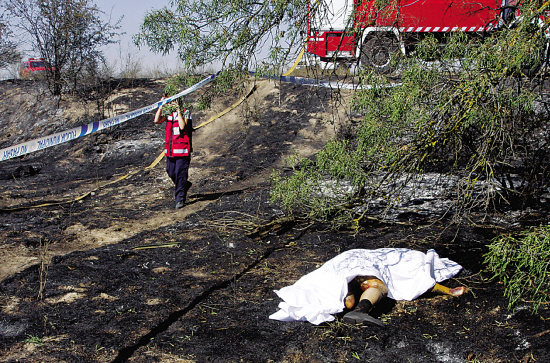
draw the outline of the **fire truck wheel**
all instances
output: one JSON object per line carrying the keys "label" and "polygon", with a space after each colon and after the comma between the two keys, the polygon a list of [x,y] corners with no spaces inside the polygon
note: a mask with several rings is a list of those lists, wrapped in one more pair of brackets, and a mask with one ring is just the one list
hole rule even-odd
{"label": "fire truck wheel", "polygon": [[398,54],[399,50],[397,39],[391,36],[375,36],[367,40],[363,45],[361,52],[361,65],[374,68],[377,73],[384,74],[393,71],[391,62],[393,58]]}

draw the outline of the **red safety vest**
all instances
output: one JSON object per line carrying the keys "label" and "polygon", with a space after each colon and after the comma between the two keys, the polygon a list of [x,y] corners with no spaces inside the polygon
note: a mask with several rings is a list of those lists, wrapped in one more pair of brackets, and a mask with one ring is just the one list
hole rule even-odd
{"label": "red safety vest", "polygon": [[[192,129],[192,125],[188,124],[187,130],[180,130],[177,116],[177,112],[173,112],[167,117],[165,133],[165,155],[168,157],[180,157],[189,156],[192,150],[191,139],[190,133],[188,130]],[[183,112],[185,115],[185,108]]]}

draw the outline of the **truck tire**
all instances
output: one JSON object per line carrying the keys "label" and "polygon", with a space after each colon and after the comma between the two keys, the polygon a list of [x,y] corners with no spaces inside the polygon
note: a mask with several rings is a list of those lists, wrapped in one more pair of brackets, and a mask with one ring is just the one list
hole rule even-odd
{"label": "truck tire", "polygon": [[375,35],[375,36],[368,38],[361,48],[361,54],[360,61],[362,67],[369,67],[374,68],[375,71],[380,74],[386,74],[392,72],[395,67],[391,64],[394,57],[398,55],[400,51],[398,42],[395,37],[386,35]]}

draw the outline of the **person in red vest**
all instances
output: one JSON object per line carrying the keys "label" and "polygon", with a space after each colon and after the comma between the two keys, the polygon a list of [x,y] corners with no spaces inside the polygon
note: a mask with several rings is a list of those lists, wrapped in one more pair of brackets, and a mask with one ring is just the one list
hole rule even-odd
{"label": "person in red vest", "polygon": [[[175,101],[169,103],[175,107],[175,111],[164,117],[162,113],[163,106],[158,107],[154,120],[157,125],[166,121],[165,138],[165,155],[167,160],[166,169],[169,176],[175,184],[175,193],[176,209],[180,209],[184,207],[186,201],[187,193],[192,184],[188,180],[188,172],[192,150],[192,119],[190,110],[186,109],[181,110],[177,102]],[[162,100],[168,97],[166,93],[161,99]]]}

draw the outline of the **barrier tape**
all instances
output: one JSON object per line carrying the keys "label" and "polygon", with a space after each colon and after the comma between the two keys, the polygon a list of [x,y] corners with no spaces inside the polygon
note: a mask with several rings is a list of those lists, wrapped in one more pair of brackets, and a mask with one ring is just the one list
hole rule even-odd
{"label": "barrier tape", "polygon": [[[395,87],[401,85],[401,83],[391,83],[388,85],[379,85],[375,86],[369,85],[361,85],[328,81],[324,81],[301,77],[289,76],[296,68],[305,53],[305,46],[304,46],[292,67],[285,73],[281,76],[262,75],[258,75],[259,77],[277,80],[288,83],[292,83],[300,85],[322,87],[336,89],[370,89],[374,87],[389,88]],[[256,76],[256,72],[249,72],[250,75]]]}
{"label": "barrier tape", "polygon": [[6,160],[37,151],[76,139],[104,129],[109,128],[127,121],[152,111],[163,105],[183,96],[193,92],[214,80],[221,72],[217,72],[202,80],[194,85],[171,97],[164,99],[153,104],[121,115],[116,116],[100,121],[95,122],[51,135],[29,141],[6,148],[0,150],[0,162]]}
{"label": "barrier tape", "polygon": [[[0,150],[0,162],[64,143],[90,134],[108,128],[115,126],[132,119],[152,111],[163,105],[183,96],[193,92],[209,83],[219,75],[220,71],[202,80],[196,84],[181,92],[173,96],[157,102],[151,105],[123,114],[54,134],[22,143],[6,148]],[[258,75],[261,77],[300,85],[322,87],[337,89],[369,89],[373,87],[369,85],[360,85],[318,80],[308,78],[288,76],[293,72],[304,53],[304,48],[291,69],[282,76]],[[393,83],[395,84],[384,85],[378,87],[394,87],[401,84]],[[248,72],[255,76],[256,72]]]}
{"label": "barrier tape", "polygon": [[[384,88],[390,88],[397,87],[403,83],[391,83],[384,85],[363,85],[330,81],[319,80],[308,78],[282,75],[284,76],[265,75],[261,74],[263,75],[258,75],[259,77],[266,78],[283,82],[290,83],[307,86],[322,87],[334,89],[353,89],[358,90],[360,89],[365,90],[370,89],[375,87]],[[249,72],[251,75],[256,76],[256,72]]]}
{"label": "barrier tape", "polygon": [[[37,139],[8,148],[0,150],[0,155],[6,155],[0,161],[19,156],[78,138],[106,128],[111,127],[139,116],[151,111],[178,98],[193,92],[210,82],[218,76],[221,72],[217,72],[185,90],[171,97],[162,100],[152,105],[118,116],[102,121],[96,122],[46,137]],[[266,77],[296,84],[327,87],[335,87],[344,88],[341,83],[314,80],[305,78],[287,76],[295,70],[304,53],[303,48],[294,64],[283,76],[277,77]],[[130,177],[141,171],[140,169],[129,173],[95,188],[73,199],[62,201],[55,201],[32,206],[18,207],[0,209],[0,212],[9,212],[33,208],[71,203],[81,200],[90,195],[92,192]],[[256,91],[258,85],[254,85],[248,93],[232,105],[208,120],[193,128],[194,131],[210,123],[224,115],[235,108]],[[164,151],[162,151],[158,157],[148,166],[143,169],[148,170],[153,168],[164,158]],[[25,151],[15,155],[10,154],[10,150],[25,147]],[[32,149],[40,140],[42,146]],[[348,84],[349,88],[357,88],[357,85]],[[76,138],[71,136],[80,132]],[[393,84],[389,86],[390,88],[399,84]]]}
{"label": "barrier tape", "polygon": [[[0,150],[0,162],[34,152],[76,139],[104,129],[112,127],[157,109],[159,107],[183,96],[195,91],[214,80],[221,72],[220,71],[202,80],[194,85],[171,97],[166,98],[151,105],[120,115],[74,128],[47,136],[22,143],[6,148]],[[285,73],[284,77],[293,72],[304,53],[304,47],[291,69]],[[231,107],[226,112],[231,111]]]}
{"label": "barrier tape", "polygon": [[[22,206],[0,209],[0,213],[5,212],[11,212],[35,208],[73,203],[83,199],[92,193],[100,189],[113,184],[137,174],[141,170],[137,170],[131,172],[116,179],[114,181],[108,182],[89,191],[75,198],[63,201],[54,201],[37,205],[27,206]],[[256,91],[257,87],[255,84],[248,93],[232,105],[216,115],[212,116],[209,120],[193,128],[194,131],[214,121],[235,108]],[[148,166],[143,169],[145,170],[149,170],[155,167],[164,157],[164,151],[162,151],[156,159]],[[174,100],[179,94],[171,98]]]}

